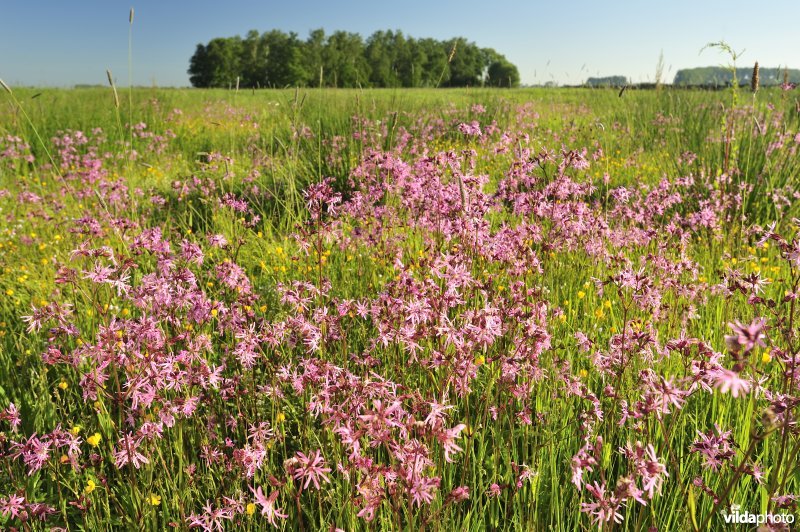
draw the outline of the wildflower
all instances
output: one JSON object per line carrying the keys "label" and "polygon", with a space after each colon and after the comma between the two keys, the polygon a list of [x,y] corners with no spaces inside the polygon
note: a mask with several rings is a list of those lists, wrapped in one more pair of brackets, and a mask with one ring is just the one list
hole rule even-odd
{"label": "wildflower", "polygon": [[469,499],[469,488],[466,486],[460,486],[455,488],[454,488],[448,496],[447,500],[454,502],[460,502]]}
{"label": "wildflower", "polygon": [[757,346],[766,347],[764,340],[766,337],[763,332],[767,321],[763,318],[756,318],[750,325],[746,326],[737,321],[728,325],[732,330],[734,334],[725,336],[725,340],[726,344],[732,352],[737,353],[741,350],[746,353]]}
{"label": "wildflower", "polygon": [[299,480],[306,479],[302,489],[307,489],[312,482],[316,489],[320,489],[320,481],[330,482],[330,478],[325,474],[331,472],[331,468],[325,467],[325,459],[317,449],[313,454],[307,455],[301,452],[297,452],[295,456],[298,466],[291,465],[292,472],[291,473],[294,478]]}
{"label": "wildflower", "polygon": [[156,494],[150,494],[147,500],[148,503],[153,506],[157,506],[161,504],[161,496]]}
{"label": "wildflower", "polygon": [[[261,485],[256,490],[250,489],[253,494],[254,494],[256,502],[261,506],[261,515],[266,516],[267,521],[273,526],[278,527],[275,518],[285,519],[289,516],[283,513],[281,508],[276,507],[275,502],[279,494],[279,491],[273,491],[267,498],[264,494]],[[248,515],[251,515],[250,509],[250,505],[247,506]],[[255,510],[255,506],[253,504],[253,511]]]}
{"label": "wildflower", "polygon": [[12,431],[16,432],[18,428],[21,423],[21,418],[19,414],[19,411],[14,403],[9,403],[9,405],[4,411],[0,411],[0,420],[8,420],[11,426]]}
{"label": "wildflower", "polygon": [[136,439],[129,433],[121,438],[118,444],[117,449],[114,453],[114,459],[116,467],[120,468],[129,463],[138,469],[144,464],[149,464],[149,459],[138,451],[142,441],[141,438]]}
{"label": "wildflower", "polygon": [[84,493],[87,495],[91,494],[96,488],[96,483],[91,479],[90,478],[87,482],[86,486],[84,489]]}
{"label": "wildflower", "polygon": [[750,381],[742,378],[736,372],[722,368],[713,371],[714,383],[721,393],[726,393],[730,391],[731,395],[735,398],[741,394],[743,395],[749,392],[751,385]]}
{"label": "wildflower", "polygon": [[254,515],[256,509],[256,505],[252,502],[247,504],[245,510],[247,515],[250,516]]}
{"label": "wildflower", "polygon": [[440,485],[440,479],[436,477],[431,478],[418,475],[412,477],[409,491],[413,505],[420,506],[424,503],[429,504],[434,500],[436,491]]}
{"label": "wildflower", "polygon": [[0,497],[0,513],[5,517],[17,518],[24,513],[26,501],[24,497],[17,495],[10,495],[7,497]]}
{"label": "wildflower", "polygon": [[470,124],[462,123],[458,125],[458,130],[463,134],[469,136],[482,137],[482,132],[479,123],[476,121],[472,121]]}
{"label": "wildflower", "polygon": [[581,504],[581,512],[590,513],[593,517],[593,522],[596,524],[613,521],[616,523],[621,523],[623,519],[623,515],[619,512],[622,502],[614,493],[606,494],[606,488],[605,483],[601,484],[596,482],[592,485],[586,484],[587,491],[594,497],[595,501]]}
{"label": "wildflower", "polygon": [[87,443],[93,447],[97,447],[102,440],[101,434],[97,433],[97,432],[90,436],[86,439]]}
{"label": "wildflower", "polygon": [[450,429],[442,431],[437,434],[437,438],[442,444],[444,448],[445,458],[446,462],[452,462],[450,455],[463,450],[455,444],[455,440],[459,438],[461,432],[466,428],[466,424],[459,424]]}
{"label": "wildflower", "polygon": [[693,443],[691,447],[691,452],[696,453],[702,453],[704,461],[704,466],[716,471],[721,466],[735,455],[734,444],[731,431],[722,431],[718,425],[715,425],[715,431],[706,433],[698,432],[698,438]]}

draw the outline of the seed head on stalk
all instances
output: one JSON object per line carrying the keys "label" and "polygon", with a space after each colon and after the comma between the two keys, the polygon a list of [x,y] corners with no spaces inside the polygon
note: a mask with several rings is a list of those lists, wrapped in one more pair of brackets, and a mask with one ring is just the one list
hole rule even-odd
{"label": "seed head on stalk", "polygon": [[758,91],[760,83],[760,72],[759,63],[756,61],[754,65],[751,80],[751,91],[754,95]]}

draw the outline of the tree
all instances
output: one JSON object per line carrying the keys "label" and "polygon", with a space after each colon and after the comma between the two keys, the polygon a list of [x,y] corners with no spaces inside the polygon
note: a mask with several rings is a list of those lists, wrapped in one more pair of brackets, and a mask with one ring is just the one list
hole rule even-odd
{"label": "tree", "polygon": [[195,87],[227,87],[236,83],[236,78],[241,76],[240,60],[242,44],[239,37],[232,38],[214,38],[206,46],[198,45],[195,53],[191,59],[189,68],[190,80]]}
{"label": "tree", "polygon": [[287,34],[279,30],[273,30],[261,35],[262,46],[267,50],[266,69],[265,67],[266,86],[273,87],[295,86],[304,84],[307,78],[307,74],[304,67],[302,44],[295,32]]}
{"label": "tree", "polygon": [[245,87],[262,87],[266,85],[266,74],[267,52],[264,45],[265,44],[257,30],[250,30],[242,42],[242,52],[240,60],[241,72],[241,85]]}
{"label": "tree", "polygon": [[520,76],[517,67],[504,58],[500,58],[492,62],[488,68],[486,80],[486,84],[490,86],[497,87],[511,88],[518,87],[520,83]]}
{"label": "tree", "polygon": [[502,87],[519,85],[519,74],[515,66],[493,49],[482,49],[460,36],[444,42],[429,38],[417,39],[405,36],[401,31],[376,31],[365,42],[359,34],[339,31],[327,36],[322,28],[310,32],[306,41],[301,40],[296,33],[273,30],[260,34],[255,30],[249,31],[244,37],[216,38],[205,44],[198,44],[189,64],[190,82],[197,87],[229,87],[238,82],[241,87],[321,86],[336,87],[455,87],[488,85]]}
{"label": "tree", "polygon": [[448,42],[448,45],[451,50],[456,49],[449,64],[450,70],[450,76],[446,86],[454,87],[481,86],[484,77],[483,75],[485,67],[484,62],[484,55],[478,47],[473,43],[469,42],[464,38],[458,37]]}
{"label": "tree", "polygon": [[207,47],[202,44],[198,44],[194,53],[190,60],[190,65],[188,70],[191,84],[196,87],[210,87],[212,76],[212,65],[207,52]]}
{"label": "tree", "polygon": [[364,54],[364,42],[359,34],[342,31],[336,31],[328,38],[324,55],[324,66],[326,73],[326,84],[335,87],[358,87],[369,86],[370,69]]}
{"label": "tree", "polygon": [[309,36],[303,47],[303,62],[305,66],[306,78],[305,85],[310,86],[319,86],[323,84],[325,75],[324,66],[324,61],[326,41],[325,33],[323,29],[317,29],[310,32]]}

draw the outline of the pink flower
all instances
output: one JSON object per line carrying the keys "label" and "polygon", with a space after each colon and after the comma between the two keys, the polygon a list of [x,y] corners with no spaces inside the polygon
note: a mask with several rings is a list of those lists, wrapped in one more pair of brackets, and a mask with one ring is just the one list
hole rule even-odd
{"label": "pink flower", "polygon": [[455,444],[455,440],[459,438],[461,433],[467,426],[463,424],[459,424],[452,428],[442,431],[437,435],[437,439],[441,442],[444,448],[445,458],[446,462],[452,462],[451,454],[462,451],[462,449]]}
{"label": "pink flower", "polygon": [[623,501],[618,499],[614,493],[606,494],[606,489],[605,484],[598,484],[596,481],[593,485],[587,484],[585,489],[595,498],[595,502],[581,503],[581,512],[588,513],[593,516],[593,522],[596,524],[613,521],[621,524],[623,517],[619,510]]}
{"label": "pink flower", "polygon": [[750,381],[741,378],[739,374],[733,371],[721,368],[713,372],[714,385],[718,388],[721,393],[726,393],[730,391],[731,395],[735,398],[741,394],[743,395],[749,392],[751,385]]}
{"label": "pink flower", "polygon": [[744,326],[738,320],[734,323],[728,323],[734,334],[725,336],[725,341],[730,350],[736,353],[742,350],[746,353],[757,346],[766,347],[764,342],[765,336],[763,332],[767,321],[763,318],[756,318],[750,325]]}
{"label": "pink flower", "polygon": [[458,128],[460,132],[468,136],[482,137],[482,132],[479,124],[477,121],[473,121],[469,124],[463,123],[459,124]]}
{"label": "pink flower", "polygon": [[301,452],[297,452],[295,457],[296,463],[290,465],[292,477],[296,479],[306,479],[302,489],[307,489],[312,482],[316,489],[320,489],[320,481],[330,482],[330,478],[325,474],[331,472],[331,468],[325,467],[325,460],[319,450],[315,450],[313,454],[306,455]]}
{"label": "pink flower", "polygon": [[282,513],[282,509],[276,508],[275,503],[279,494],[279,491],[273,491],[267,498],[264,494],[260,485],[256,490],[250,489],[253,493],[255,497],[256,503],[262,507],[261,511],[261,515],[265,515],[267,520],[272,526],[279,527],[275,520],[276,517],[283,519],[288,518],[287,514]]}
{"label": "pink flower", "polygon": [[114,453],[114,459],[116,467],[121,468],[130,462],[137,470],[144,464],[149,464],[149,459],[138,451],[141,444],[141,439],[134,439],[130,433],[121,438],[117,445],[117,449]]}

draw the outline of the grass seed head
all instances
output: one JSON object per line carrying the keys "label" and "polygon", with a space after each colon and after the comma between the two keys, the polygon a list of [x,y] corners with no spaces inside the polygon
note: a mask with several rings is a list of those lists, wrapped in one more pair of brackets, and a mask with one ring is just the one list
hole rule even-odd
{"label": "grass seed head", "polygon": [[751,80],[751,93],[755,93],[758,91],[760,83],[760,78],[759,65],[757,60],[754,65]]}

